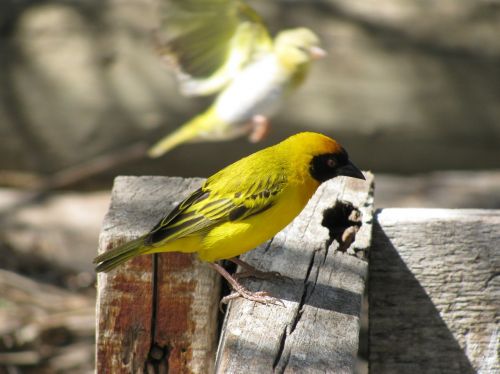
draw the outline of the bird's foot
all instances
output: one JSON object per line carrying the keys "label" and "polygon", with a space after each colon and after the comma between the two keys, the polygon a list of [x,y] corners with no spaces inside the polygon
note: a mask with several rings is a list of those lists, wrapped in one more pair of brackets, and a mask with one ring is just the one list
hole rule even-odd
{"label": "bird's foot", "polygon": [[254,115],[250,123],[251,129],[250,134],[248,138],[250,142],[255,143],[259,142],[265,138],[268,134],[270,130],[270,123],[268,118],[262,115]]}
{"label": "bird's foot", "polygon": [[281,305],[284,307],[285,305],[282,300],[272,297],[268,293],[264,291],[252,292],[247,289],[242,285],[233,277],[220,265],[216,263],[209,263],[209,267],[210,266],[226,279],[231,286],[234,292],[222,298],[220,302],[219,307],[221,308],[222,304],[226,304],[231,300],[241,297],[251,301],[258,302],[267,305]]}

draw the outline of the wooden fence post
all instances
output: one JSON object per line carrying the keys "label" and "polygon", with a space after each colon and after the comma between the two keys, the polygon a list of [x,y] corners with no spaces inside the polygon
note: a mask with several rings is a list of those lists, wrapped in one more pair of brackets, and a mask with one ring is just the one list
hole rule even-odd
{"label": "wooden fence post", "polygon": [[[173,373],[210,372],[213,367],[217,337],[217,319],[219,296],[219,279],[216,273],[190,255],[177,253],[155,255],[156,263],[153,268],[153,256],[139,256],[107,274],[99,274],[98,281],[96,367],[97,373]],[[115,181],[110,209],[104,221],[100,239],[99,252],[145,233],[168,211],[178,202],[201,184],[203,180],[159,177],[118,177]]]}
{"label": "wooden fence post", "polygon": [[403,209],[384,209],[377,214],[374,226],[373,243],[370,253],[369,302],[369,335],[370,347],[369,362],[371,374],[414,373],[470,373],[491,374],[500,372],[500,210]]}

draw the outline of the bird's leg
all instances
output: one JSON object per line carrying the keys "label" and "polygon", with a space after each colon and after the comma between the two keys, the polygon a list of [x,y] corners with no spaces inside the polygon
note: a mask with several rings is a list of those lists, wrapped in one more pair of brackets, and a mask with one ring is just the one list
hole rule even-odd
{"label": "bird's leg", "polygon": [[270,124],[269,120],[266,116],[262,115],[254,115],[251,120],[250,124],[251,130],[250,134],[248,138],[250,142],[255,143],[259,142],[265,138],[269,132],[270,128]]}
{"label": "bird's leg", "polygon": [[250,277],[261,279],[271,280],[275,278],[286,279],[290,279],[290,278],[282,275],[281,273],[272,271],[268,272],[259,270],[253,266],[242,260],[237,257],[233,257],[228,260],[242,267],[245,271],[233,274],[233,277],[237,279],[243,278]]}
{"label": "bird's leg", "polygon": [[216,263],[208,263],[210,266],[226,279],[231,286],[234,292],[222,298],[220,302],[222,304],[227,304],[230,300],[242,297],[248,300],[258,302],[264,304],[269,304],[280,305],[284,306],[284,303],[279,299],[272,297],[268,293],[264,291],[252,292],[247,289],[242,285],[234,278],[220,265]]}

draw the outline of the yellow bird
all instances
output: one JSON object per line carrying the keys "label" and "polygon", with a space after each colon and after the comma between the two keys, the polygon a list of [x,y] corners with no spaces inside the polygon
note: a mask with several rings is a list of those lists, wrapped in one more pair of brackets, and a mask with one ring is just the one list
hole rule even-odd
{"label": "yellow bird", "polygon": [[235,292],[224,301],[239,296],[259,302],[268,303],[278,301],[264,292],[249,292],[216,261],[228,259],[257,274],[263,274],[235,257],[254,248],[272,237],[286,226],[300,213],[321,183],[332,178],[343,176],[365,179],[361,171],[352,163],[343,147],[334,140],[318,133],[304,132],[290,137],[276,145],[263,149],[228,166],[207,179],[204,184],[159,221],[149,233],[100,255],[95,260],[97,272],[107,272],[133,257],[144,254],[163,252],[180,252],[195,253],[228,280]]}
{"label": "yellow bird", "polygon": [[249,6],[238,0],[171,0],[161,29],[166,39],[159,41],[160,53],[176,68],[183,93],[187,95],[208,95],[218,93],[212,105],[203,113],[197,116],[155,144],[149,151],[150,157],[158,157],[184,142],[225,140],[247,135],[252,142],[260,141],[268,132],[270,116],[275,114],[286,97],[304,81],[312,61],[325,55],[317,35],[307,28],[286,29],[272,39],[258,14]]}

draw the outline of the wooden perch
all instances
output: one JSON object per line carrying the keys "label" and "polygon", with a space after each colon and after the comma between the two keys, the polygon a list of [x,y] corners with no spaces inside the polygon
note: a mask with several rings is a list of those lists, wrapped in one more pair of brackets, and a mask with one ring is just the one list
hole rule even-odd
{"label": "wooden perch", "polygon": [[[252,290],[265,290],[282,299],[286,307],[262,305],[240,299],[231,302],[224,323],[219,345],[216,367],[217,373],[315,373],[319,372],[340,373],[353,373],[357,354],[361,305],[367,271],[367,262],[362,258],[370,245],[373,199],[373,175],[366,173],[368,179],[366,183],[348,178],[330,181],[322,185],[301,214],[283,231],[266,244],[242,256],[243,259],[261,270],[276,271],[289,278],[272,282],[249,280],[245,284]],[[346,251],[357,230],[356,239],[348,252],[358,252],[358,257],[338,250]]]}
{"label": "wooden perch", "polygon": [[[274,270],[290,277],[292,281],[265,282],[247,281],[248,288],[266,290],[283,299],[287,307],[259,305],[245,300],[231,301],[224,324],[215,371],[224,373],[284,371],[296,369],[301,373],[327,369],[331,372],[353,372],[358,345],[359,317],[367,265],[364,256],[370,244],[372,209],[373,177],[367,172],[368,183],[347,178],[325,183],[294,223],[268,243],[243,257],[261,270]],[[175,373],[181,372],[210,373],[214,371],[219,296],[219,278],[215,271],[186,254],[171,253],[158,255],[137,257],[109,274],[98,274],[97,330],[97,372],[130,373],[144,372]],[[100,240],[99,252],[147,232],[172,207],[201,184],[201,180],[159,177],[120,177],[115,180],[110,209],[105,219]]]}
{"label": "wooden perch", "polygon": [[[155,373],[210,372],[213,364],[217,335],[217,317],[219,298],[219,279],[216,273],[189,254],[168,253],[152,256],[139,256],[108,274],[99,274],[98,280],[96,373]],[[99,252],[147,232],[161,217],[201,184],[202,179],[191,179],[156,177],[118,177],[114,184],[110,209],[104,221],[100,239]]]}
{"label": "wooden perch", "polygon": [[470,373],[491,374],[500,372],[500,210],[398,209],[385,209],[378,213],[373,232],[373,247],[370,252],[369,323],[370,355],[369,359],[370,373]]}

